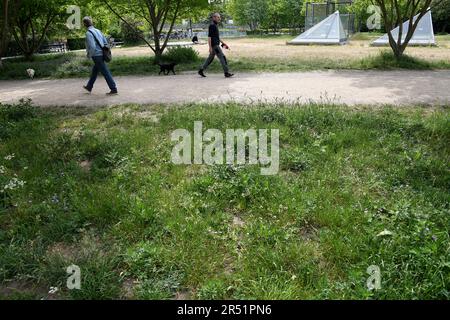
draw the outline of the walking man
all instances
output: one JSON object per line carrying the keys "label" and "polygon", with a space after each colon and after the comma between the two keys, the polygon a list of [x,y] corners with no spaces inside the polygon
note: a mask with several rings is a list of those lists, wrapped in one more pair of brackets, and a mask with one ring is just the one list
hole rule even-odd
{"label": "walking man", "polygon": [[101,31],[95,28],[94,28],[92,19],[90,17],[86,17],[82,19],[84,25],[87,29],[86,36],[86,43],[87,57],[92,59],[94,63],[90,79],[88,83],[84,88],[86,90],[90,93],[92,90],[95,82],[97,78],[99,72],[103,75],[111,91],[107,95],[114,95],[118,94],[117,86],[116,85],[109,69],[107,66],[103,56],[103,47],[108,45],[108,41]]}
{"label": "walking man", "polygon": [[221,46],[221,43],[224,48],[229,49],[228,45],[220,39],[218,25],[221,21],[221,17],[219,13],[214,13],[212,17],[212,22],[209,28],[208,38],[209,50],[209,56],[199,71],[198,74],[203,77],[206,77],[204,72],[214,60],[215,56],[217,56],[223,68],[225,76],[228,78],[234,76],[229,71],[228,64],[226,58],[223,53]]}

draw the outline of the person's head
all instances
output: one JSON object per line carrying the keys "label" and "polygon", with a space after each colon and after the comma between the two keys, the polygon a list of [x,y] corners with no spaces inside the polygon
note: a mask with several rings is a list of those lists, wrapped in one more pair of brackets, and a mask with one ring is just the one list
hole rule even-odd
{"label": "person's head", "polygon": [[220,23],[221,21],[221,17],[219,13],[214,13],[212,16],[212,20],[216,23]]}
{"label": "person's head", "polygon": [[85,27],[88,28],[91,26],[93,26],[93,22],[91,17],[87,16],[82,19],[84,20],[82,20]]}

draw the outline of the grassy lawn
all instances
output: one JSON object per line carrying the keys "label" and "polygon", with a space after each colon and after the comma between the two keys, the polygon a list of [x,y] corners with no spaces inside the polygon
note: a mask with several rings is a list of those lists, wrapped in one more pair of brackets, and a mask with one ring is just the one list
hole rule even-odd
{"label": "grassy lawn", "polygon": [[[233,51],[227,51],[231,69],[237,72],[254,72],[267,71],[278,72],[301,71],[335,69],[351,69],[364,70],[377,69],[381,70],[400,69],[417,69],[421,70],[442,69],[450,69],[450,36],[437,36],[439,47],[428,47],[422,48],[412,47],[407,49],[407,55],[402,60],[396,61],[388,48],[369,47],[370,41],[377,37],[377,34],[357,34],[349,44],[344,46],[287,46],[286,44],[292,37],[283,36],[273,37],[252,37],[228,40]],[[26,69],[30,68],[35,69],[37,78],[55,78],[88,77],[92,63],[84,57],[84,52],[73,52],[66,54],[37,56],[34,61],[30,62],[20,59],[4,60],[4,68],[0,70],[0,80],[13,79],[27,79]],[[149,47],[130,47],[114,49],[114,61],[109,65],[114,75],[157,75],[160,67],[153,65],[154,60]],[[202,45],[193,47],[199,53],[199,57],[186,63],[180,63],[176,69],[181,72],[195,72],[199,67],[207,55],[207,45]],[[211,67],[211,72],[221,72],[220,64],[216,60]]]}
{"label": "grassy lawn", "polygon": [[[179,297],[210,299],[285,299],[338,298],[367,299],[450,298],[449,192],[450,188],[450,112],[448,108],[351,108],[328,105],[221,105],[147,106],[131,105],[101,109],[36,109],[24,103],[19,106],[0,106],[0,297],[9,299],[32,298],[59,298],[104,299],[117,298],[168,299]],[[222,131],[229,128],[280,128],[281,172],[275,176],[262,176],[256,166],[181,166],[172,164],[170,133],[177,128],[192,129],[195,120],[202,120],[205,128],[216,128]],[[81,266],[82,289],[70,291],[65,289],[67,265]],[[382,288],[375,293],[366,289],[367,269],[371,264],[381,268]],[[59,287],[59,292],[48,294],[49,287]]]}

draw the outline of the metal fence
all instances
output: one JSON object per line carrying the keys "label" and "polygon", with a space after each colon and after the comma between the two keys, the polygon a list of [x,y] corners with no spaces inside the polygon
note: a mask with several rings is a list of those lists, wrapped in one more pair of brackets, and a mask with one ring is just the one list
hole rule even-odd
{"label": "metal fence", "polygon": [[315,25],[336,11],[339,10],[343,26],[347,36],[353,34],[357,31],[356,23],[355,14],[349,12],[349,7],[353,2],[350,0],[344,0],[342,1],[329,1],[317,3],[306,3],[305,31],[307,30]]}

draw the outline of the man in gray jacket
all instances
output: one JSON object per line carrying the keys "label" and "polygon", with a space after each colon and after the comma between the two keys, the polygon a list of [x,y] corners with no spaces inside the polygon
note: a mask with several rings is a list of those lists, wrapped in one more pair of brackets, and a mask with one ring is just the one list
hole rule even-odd
{"label": "man in gray jacket", "polygon": [[109,69],[104,60],[103,53],[103,47],[109,44],[107,40],[100,30],[94,28],[92,20],[90,17],[86,17],[82,19],[84,25],[87,29],[86,36],[86,44],[87,56],[93,60],[94,64],[89,82],[84,88],[86,90],[90,93],[92,90],[95,82],[97,78],[99,71],[103,75],[111,91],[107,95],[114,95],[118,94],[117,86],[113,78]]}

